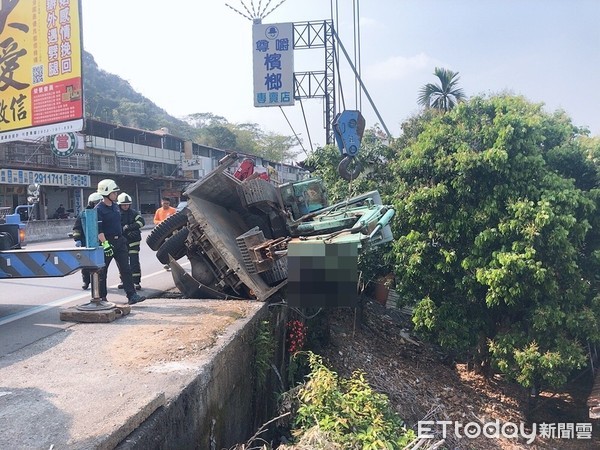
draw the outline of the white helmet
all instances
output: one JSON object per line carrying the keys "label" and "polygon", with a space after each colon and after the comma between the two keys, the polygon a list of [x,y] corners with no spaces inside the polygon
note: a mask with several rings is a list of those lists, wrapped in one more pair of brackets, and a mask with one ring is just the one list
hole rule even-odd
{"label": "white helmet", "polygon": [[104,179],[99,182],[98,185],[97,193],[101,194],[101,195],[106,197],[107,196],[111,193],[120,191],[120,190],[118,186],[114,180],[110,179]]}
{"label": "white helmet", "polygon": [[122,193],[118,195],[117,202],[120,205],[127,205],[132,203],[132,199],[131,198],[127,193],[123,192]]}
{"label": "white helmet", "polygon": [[103,200],[103,196],[97,192],[93,192],[95,193],[90,194],[88,198],[88,204],[95,204],[98,202]]}

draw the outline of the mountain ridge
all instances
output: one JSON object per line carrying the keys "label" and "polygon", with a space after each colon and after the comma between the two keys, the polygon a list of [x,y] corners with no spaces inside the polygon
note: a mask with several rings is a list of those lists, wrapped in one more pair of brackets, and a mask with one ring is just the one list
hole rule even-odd
{"label": "mountain ridge", "polygon": [[82,63],[85,111],[86,117],[124,126],[149,130],[157,130],[163,127],[167,128],[170,134],[195,141],[198,137],[198,129],[192,126],[183,120],[170,115],[166,111],[138,92],[128,82],[117,75],[108,72],[100,68],[90,52],[83,51]]}

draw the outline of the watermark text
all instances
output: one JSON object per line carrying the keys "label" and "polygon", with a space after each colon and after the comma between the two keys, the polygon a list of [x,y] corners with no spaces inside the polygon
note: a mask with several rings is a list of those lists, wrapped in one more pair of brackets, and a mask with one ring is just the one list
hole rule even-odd
{"label": "watermark text", "polygon": [[449,437],[474,439],[483,436],[487,438],[502,438],[523,440],[529,445],[538,437],[544,439],[592,439],[592,423],[533,423],[529,428],[523,423],[501,422],[497,419],[486,423],[474,422],[463,423],[458,421],[441,420],[437,421],[419,421],[417,433],[419,438],[433,438],[440,436],[445,439]]}

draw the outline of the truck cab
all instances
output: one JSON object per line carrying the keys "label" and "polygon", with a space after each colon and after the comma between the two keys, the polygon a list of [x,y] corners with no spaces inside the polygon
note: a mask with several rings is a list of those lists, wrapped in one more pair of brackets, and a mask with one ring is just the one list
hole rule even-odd
{"label": "truck cab", "polygon": [[19,207],[18,206],[14,213],[10,214],[10,207],[2,207],[0,210],[0,250],[7,250],[20,249],[24,245],[26,233],[26,225],[21,222],[21,217],[18,211]]}

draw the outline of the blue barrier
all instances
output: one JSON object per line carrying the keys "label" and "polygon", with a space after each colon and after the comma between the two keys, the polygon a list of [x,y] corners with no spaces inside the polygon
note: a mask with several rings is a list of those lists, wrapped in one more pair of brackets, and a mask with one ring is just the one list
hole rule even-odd
{"label": "blue barrier", "polygon": [[83,268],[95,270],[104,267],[104,251],[98,244],[98,232],[97,213],[95,209],[90,209],[82,211],[82,224],[86,238],[86,247],[48,250],[16,250],[0,251],[0,278],[30,278],[53,277],[63,277]]}

